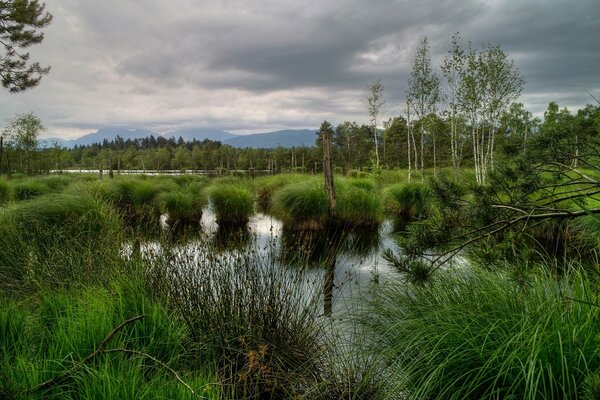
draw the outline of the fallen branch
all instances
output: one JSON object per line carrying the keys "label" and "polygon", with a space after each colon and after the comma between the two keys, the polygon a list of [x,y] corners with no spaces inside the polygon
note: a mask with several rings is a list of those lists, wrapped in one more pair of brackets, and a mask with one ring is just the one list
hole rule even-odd
{"label": "fallen branch", "polygon": [[104,351],[104,348],[109,341],[122,329],[129,324],[141,319],[145,318],[145,315],[139,315],[123,322],[112,330],[101,342],[97,349],[84,358],[81,362],[77,363],[72,367],[61,374],[54,377],[28,390],[30,392],[46,389],[55,385],[61,382],[83,365]]}

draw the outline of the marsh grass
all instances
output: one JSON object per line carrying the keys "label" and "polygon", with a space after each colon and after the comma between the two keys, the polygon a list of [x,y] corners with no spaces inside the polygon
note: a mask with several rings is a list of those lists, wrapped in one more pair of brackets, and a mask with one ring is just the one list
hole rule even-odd
{"label": "marsh grass", "polygon": [[12,189],[12,187],[5,180],[0,178],[0,204],[3,204],[11,200],[13,196]]}
{"label": "marsh grass", "polygon": [[169,223],[173,229],[178,225],[184,225],[194,223],[199,223],[203,213],[203,209],[208,203],[208,199],[204,189],[206,188],[201,183],[190,181],[183,186],[171,191],[160,193],[157,198],[160,208],[160,212],[168,215]]}
{"label": "marsh grass", "polygon": [[380,224],[382,220],[382,207],[380,197],[374,187],[370,187],[370,181],[356,181],[348,183],[344,182],[338,185],[338,204],[336,212],[339,222],[347,227],[356,228],[377,228]]}
{"label": "marsh grass", "polygon": [[[172,398],[198,398],[173,378],[172,373],[149,357],[154,358],[180,372],[189,384],[201,395],[218,398],[216,389],[204,390],[205,385],[215,381],[210,371],[189,369],[181,352],[187,337],[185,326],[170,317],[167,309],[148,295],[144,285],[139,279],[113,280],[109,287],[94,286],[79,290],[46,292],[37,297],[19,301],[0,298],[0,397],[10,399],[43,398],[135,399]],[[105,349],[128,349],[136,353],[118,351],[100,354],[83,365],[77,364],[95,350],[110,331],[127,319],[144,314],[144,318],[126,326],[112,338]],[[72,368],[72,372],[59,382],[48,387],[35,389],[41,383],[60,375]]]}
{"label": "marsh grass", "polygon": [[197,355],[197,362],[201,364],[209,361],[218,368],[221,383],[230,398],[291,398],[302,393],[306,385],[312,385],[318,380],[319,368],[316,361],[321,352],[322,336],[318,318],[320,308],[316,297],[321,292],[313,286],[312,278],[300,271],[280,268],[274,258],[258,256],[257,251],[250,249],[227,254],[197,253],[198,249],[187,249],[195,252],[194,262],[190,261],[179,252],[173,253],[171,260],[162,260],[167,282],[159,286],[165,290],[176,315],[185,322],[192,338],[190,353]]}
{"label": "marsh grass", "polygon": [[254,200],[251,191],[241,185],[237,184],[223,183],[221,182],[210,187],[209,192],[210,203],[216,216],[217,224],[221,226],[236,227],[245,226],[254,212]]}
{"label": "marsh grass", "polygon": [[91,197],[66,194],[54,194],[27,201],[19,202],[7,207],[0,215],[0,287],[5,290],[32,290],[36,288],[82,282],[89,278],[92,281],[106,279],[109,270],[119,258],[122,225],[119,216],[101,202]]}
{"label": "marsh grass", "polygon": [[316,178],[310,178],[303,181],[292,183],[275,192],[272,201],[272,211],[275,216],[284,222],[288,226],[299,230],[314,229],[323,229],[328,219],[327,202],[323,184],[321,180]]}
{"label": "marsh grass", "polygon": [[107,182],[99,182],[94,189],[100,197],[104,199],[119,210],[125,219],[129,222],[135,224],[143,224],[157,226],[160,215],[160,209],[158,201],[159,194],[173,190],[175,184],[169,180],[158,179],[116,178]]}
{"label": "marsh grass", "polygon": [[515,281],[508,275],[486,271],[463,271],[440,273],[432,284],[416,286],[410,285],[389,285],[382,289],[362,314],[361,322],[372,342],[371,354],[382,357],[382,362],[389,366],[387,389],[391,397],[404,395],[410,398],[446,399],[551,398],[579,399],[584,383],[597,375],[600,369],[600,355],[598,351],[600,327],[597,322],[600,312],[596,287],[584,274],[575,273],[557,282],[554,275],[546,272],[529,275],[526,280]]}
{"label": "marsh grass", "polygon": [[257,177],[254,182],[255,184],[256,199],[258,210],[265,212],[271,212],[273,195],[277,190],[292,182],[305,178],[304,176],[296,174],[277,174],[277,175]]}
{"label": "marsh grass", "polygon": [[19,201],[31,199],[51,192],[50,188],[43,182],[34,178],[26,179],[12,183],[12,190],[14,199]]}
{"label": "marsh grass", "polygon": [[426,184],[422,183],[408,183],[406,184],[399,184],[388,186],[385,191],[386,205],[386,211],[393,219],[396,230],[401,230],[405,227],[407,223],[420,219],[426,218],[429,211],[431,195]]}
{"label": "marsh grass", "polygon": [[371,182],[367,180],[346,180],[341,178],[336,180],[336,217],[333,221],[329,221],[327,202],[323,180],[318,178],[313,178],[290,184],[276,191],[273,197],[272,208],[273,214],[284,222],[290,229],[300,230],[322,230],[332,223],[349,228],[364,227],[377,227],[382,219],[382,213],[381,202],[376,190],[372,190]]}

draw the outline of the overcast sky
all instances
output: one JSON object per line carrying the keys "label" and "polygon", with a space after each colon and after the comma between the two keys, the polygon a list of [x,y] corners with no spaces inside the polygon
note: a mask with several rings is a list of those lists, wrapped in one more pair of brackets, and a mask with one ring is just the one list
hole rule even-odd
{"label": "overcast sky", "polygon": [[410,66],[420,36],[428,36],[435,66],[447,50],[452,33],[459,31],[464,41],[471,41],[475,47],[498,43],[515,63],[526,81],[521,100],[533,113],[541,113],[552,100],[573,110],[593,101],[586,91],[600,97],[600,0],[398,0],[222,0],[45,0],[47,9],[55,18],[45,30],[45,41],[31,48],[31,58],[53,68],[38,87],[17,95],[0,91],[0,123],[17,113],[34,111],[48,128],[46,136],[77,137],[105,126],[139,127],[162,131],[193,126],[222,128],[237,133],[267,131],[288,128],[315,128],[325,119],[335,124],[345,120],[367,122],[367,85],[378,78],[384,83],[385,119],[402,113]]}

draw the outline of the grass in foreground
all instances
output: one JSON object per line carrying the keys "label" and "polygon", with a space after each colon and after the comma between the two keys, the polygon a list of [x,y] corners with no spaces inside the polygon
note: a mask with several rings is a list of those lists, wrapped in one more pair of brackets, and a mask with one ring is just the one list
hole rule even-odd
{"label": "grass in foreground", "polygon": [[585,393],[600,393],[600,325],[596,322],[600,316],[600,306],[595,283],[579,273],[566,277],[559,283],[548,273],[533,275],[518,284],[505,275],[484,271],[440,273],[432,284],[421,286],[391,285],[382,290],[366,310],[362,323],[367,328],[366,335],[372,339],[372,356],[380,357],[388,367],[390,392],[416,399],[491,399],[508,398],[531,399],[592,399]]}

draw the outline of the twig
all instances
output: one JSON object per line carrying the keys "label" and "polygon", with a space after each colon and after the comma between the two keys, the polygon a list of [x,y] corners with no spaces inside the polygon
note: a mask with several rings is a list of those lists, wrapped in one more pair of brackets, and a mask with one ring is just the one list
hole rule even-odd
{"label": "twig", "polygon": [[123,348],[112,348],[114,349],[104,350],[103,353],[109,353],[120,352],[129,354],[133,354],[148,358],[167,370],[174,376],[176,380],[186,387],[193,395],[202,400],[209,398],[197,394],[195,390],[183,380],[177,372],[171,368],[166,364],[158,359],[144,352],[136,350]]}
{"label": "twig", "polygon": [[127,325],[143,318],[145,318],[145,315],[139,315],[123,322],[112,330],[103,340],[100,344],[97,349],[84,358],[83,360],[61,374],[54,377],[28,390],[29,392],[42,390],[57,384],[77,370],[80,366],[85,364],[102,352],[107,343],[122,329]]}

